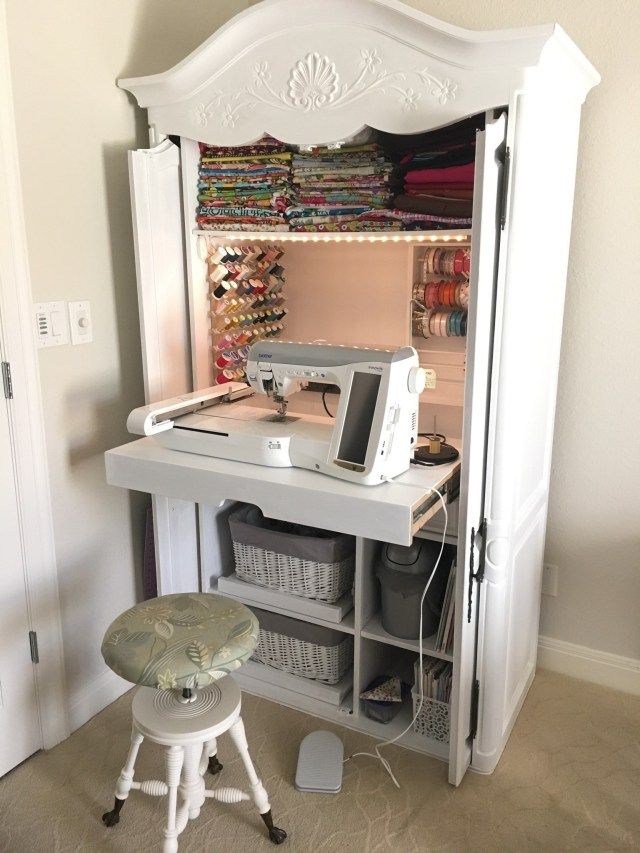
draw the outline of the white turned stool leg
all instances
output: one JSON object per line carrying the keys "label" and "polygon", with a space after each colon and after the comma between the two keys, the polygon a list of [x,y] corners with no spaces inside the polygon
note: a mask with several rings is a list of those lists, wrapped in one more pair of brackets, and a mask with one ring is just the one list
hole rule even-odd
{"label": "white turned stool leg", "polygon": [[200,770],[200,761],[203,750],[202,743],[184,745],[184,760],[180,788],[180,793],[187,808],[190,820],[198,817],[205,798],[205,785]]}
{"label": "white turned stool leg", "polygon": [[165,759],[168,793],[168,801],[167,822],[164,834],[165,838],[163,849],[163,853],[178,853],[178,836],[185,824],[180,820],[181,826],[177,823],[177,798],[184,756],[183,748],[179,746],[170,746],[165,749]]}
{"label": "white turned stool leg", "polygon": [[267,792],[257,774],[250,756],[244,727],[243,720],[239,718],[229,729],[230,736],[239,753],[249,780],[253,800],[269,832],[270,840],[276,844],[282,843],[287,837],[285,831],[274,826]]}
{"label": "white turned stool leg", "polygon": [[144,739],[134,725],[132,727],[130,748],[124,765],[119,776],[116,786],[114,807],[112,811],[104,814],[102,819],[106,826],[113,826],[119,822],[119,815],[124,803],[127,798],[132,786],[134,775],[134,768],[139,748]]}
{"label": "white turned stool leg", "polygon": [[[185,703],[179,690],[159,690],[142,686],[135,694],[132,707],[134,723],[129,754],[118,780],[114,810],[102,816],[109,827],[117,822],[120,810],[131,789],[149,796],[167,797],[167,806],[163,853],[177,853],[179,837],[190,819],[198,816],[206,798],[229,804],[253,800],[268,830],[271,841],[280,845],[286,838],[286,832],[274,826],[267,793],[256,772],[250,757],[243,723],[239,716],[241,704],[240,688],[230,676],[199,690],[191,703]],[[206,790],[205,777],[207,769],[214,774],[223,769],[217,760],[217,737],[229,731],[242,760],[250,783],[250,794],[236,788],[219,786],[212,790]],[[143,737],[164,748],[166,781],[155,779],[134,782],[134,764]]]}
{"label": "white turned stool leg", "polygon": [[217,743],[216,739],[210,739],[203,744],[202,757],[201,756],[200,771],[203,776],[208,771],[211,775],[215,775],[223,769],[223,765],[219,761],[217,757]]}

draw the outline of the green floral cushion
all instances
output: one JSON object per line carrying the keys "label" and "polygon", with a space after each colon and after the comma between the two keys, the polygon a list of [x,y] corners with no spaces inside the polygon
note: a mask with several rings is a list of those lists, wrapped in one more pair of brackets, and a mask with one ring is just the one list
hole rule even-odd
{"label": "green floral cushion", "polygon": [[106,664],[121,677],[133,683],[164,689],[204,686],[240,667],[251,655],[257,643],[259,629],[257,619],[246,606],[219,595],[194,593],[162,596],[134,606],[119,616],[107,629],[101,649]]}

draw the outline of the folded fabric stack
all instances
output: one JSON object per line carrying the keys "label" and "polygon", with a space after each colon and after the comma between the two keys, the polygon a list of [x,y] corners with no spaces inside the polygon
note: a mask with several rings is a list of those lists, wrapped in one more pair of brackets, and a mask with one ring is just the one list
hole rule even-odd
{"label": "folded fabric stack", "polygon": [[477,116],[449,127],[410,137],[388,137],[385,141],[399,165],[395,175],[397,193],[392,206],[404,215],[407,231],[416,228],[465,228],[471,225],[474,176],[476,130],[482,127],[483,116]]}
{"label": "folded fabric stack", "polygon": [[316,231],[320,232],[359,231],[398,229],[402,227],[398,221],[388,221],[384,211],[390,199],[389,181],[393,167],[378,144],[370,143],[333,149],[321,147],[308,152],[294,153],[292,163],[292,204],[287,210],[287,217],[292,231]]}
{"label": "folded fabric stack", "polygon": [[271,137],[266,136],[252,145],[223,148],[200,144],[197,221],[199,228],[207,230],[258,231],[288,231],[284,213],[290,202],[290,176],[291,152],[287,151],[285,145]]}

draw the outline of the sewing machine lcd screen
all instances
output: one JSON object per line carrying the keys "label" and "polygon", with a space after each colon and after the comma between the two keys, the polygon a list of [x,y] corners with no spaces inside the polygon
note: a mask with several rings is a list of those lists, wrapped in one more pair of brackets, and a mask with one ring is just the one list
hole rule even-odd
{"label": "sewing machine lcd screen", "polygon": [[338,454],[338,458],[342,461],[364,466],[381,379],[381,375],[359,372],[355,372],[351,384]]}

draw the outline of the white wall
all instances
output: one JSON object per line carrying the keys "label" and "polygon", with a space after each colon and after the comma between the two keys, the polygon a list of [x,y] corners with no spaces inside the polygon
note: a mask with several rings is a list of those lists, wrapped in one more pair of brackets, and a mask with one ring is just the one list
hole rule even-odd
{"label": "white wall", "polygon": [[[7,0],[14,87],[34,300],[90,298],[92,302],[95,340],[91,345],[42,351],[40,359],[47,428],[70,693],[78,723],[108,698],[110,688],[97,648],[107,621],[133,601],[141,551],[143,501],[104,485],[102,451],[126,440],[124,421],[129,409],[143,400],[125,150],[144,143],[143,119],[114,84],[116,76],[149,74],[170,67],[236,12],[253,4],[248,0],[113,0],[106,4],[75,0]],[[640,180],[635,151],[640,133],[636,34],[640,28],[640,6],[632,0],[609,4],[593,0],[412,0],[411,5],[435,16],[470,28],[489,29],[559,21],[602,73],[603,83],[590,93],[584,111],[558,409],[547,558],[560,567],[558,598],[544,598],[540,632],[554,639],[636,659],[640,657],[639,443],[634,428],[640,414],[637,367],[640,362],[640,290],[634,283],[640,260]]]}
{"label": "white wall", "polygon": [[203,3],[193,0],[111,0],[107,3],[67,0],[63,4],[41,0],[6,0],[13,85],[30,266],[34,301],[90,299],[94,326],[93,344],[40,350],[39,359],[49,461],[66,664],[72,727],[82,724],[127,685],[105,668],[99,653],[101,638],[110,620],[133,603],[140,585],[145,496],[128,494],[105,484],[103,451],[129,440],[124,424],[129,411],[143,401],[141,362],[126,155],[127,149],[146,144],[144,121],[126,94],[115,87],[117,76],[159,71],[178,61],[243,4],[227,2]]}

